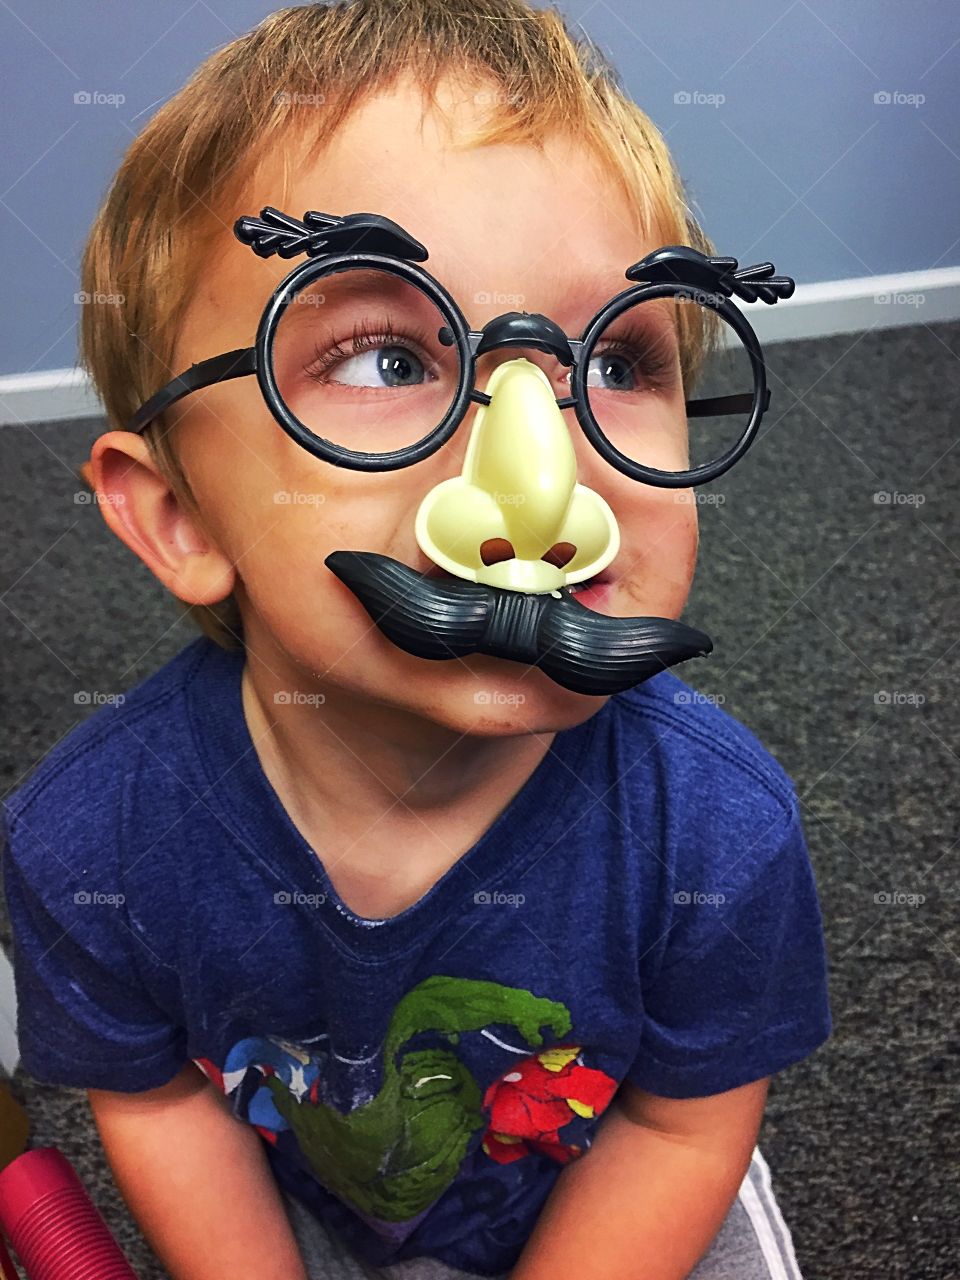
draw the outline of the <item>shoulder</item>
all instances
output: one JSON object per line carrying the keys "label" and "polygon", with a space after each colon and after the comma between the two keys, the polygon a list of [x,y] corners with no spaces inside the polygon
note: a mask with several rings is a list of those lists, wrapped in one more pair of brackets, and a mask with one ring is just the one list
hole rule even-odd
{"label": "shoulder", "polygon": [[122,831],[124,824],[136,817],[136,788],[162,786],[165,775],[170,776],[169,754],[183,751],[185,740],[190,731],[183,696],[189,681],[207,657],[212,642],[202,636],[184,648],[162,667],[111,703],[96,709],[59,740],[4,802],[4,820],[11,846],[35,847],[41,850],[104,851],[106,833]]}
{"label": "shoulder", "polygon": [[631,753],[644,752],[675,821],[683,830],[709,830],[714,838],[726,832],[733,838],[739,829],[777,828],[782,841],[789,826],[798,822],[795,784],[779,761],[746,726],[725,710],[718,698],[698,692],[668,669],[615,697]]}
{"label": "shoulder", "polygon": [[[620,717],[618,758],[644,762],[625,776],[636,777],[625,798],[650,914],[646,925],[654,941],[643,953],[644,971],[651,981],[670,957],[725,956],[722,963],[743,974],[745,938],[750,938],[746,956],[764,955],[789,934],[792,946],[815,954],[822,945],[822,923],[795,785],[782,765],[751,731],[715,701],[705,697],[667,670],[616,697]],[[772,959],[755,970],[762,975],[775,963]]]}

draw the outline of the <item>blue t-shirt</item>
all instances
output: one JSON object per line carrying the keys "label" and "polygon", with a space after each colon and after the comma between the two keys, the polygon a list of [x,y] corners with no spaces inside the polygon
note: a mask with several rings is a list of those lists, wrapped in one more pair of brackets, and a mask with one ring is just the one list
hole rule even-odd
{"label": "blue t-shirt", "polygon": [[413,905],[387,920],[359,918],[345,906],[264,774],[242,713],[242,657],[200,636],[117,705],[101,707],[61,741],[6,803],[3,881],[12,922],[21,1065],[40,1082],[135,1093],[165,1084],[192,1058],[230,1099],[233,1115],[259,1132],[277,1180],[374,1267],[427,1254],[464,1270],[490,1275],[512,1269],[560,1170],[588,1152],[597,1125],[623,1079],[668,1098],[710,1095],[765,1077],[811,1054],[831,1033],[822,920],[793,785],[778,763],[746,728],[668,671],[606,701],[587,722],[556,734],[551,750],[479,840]]}

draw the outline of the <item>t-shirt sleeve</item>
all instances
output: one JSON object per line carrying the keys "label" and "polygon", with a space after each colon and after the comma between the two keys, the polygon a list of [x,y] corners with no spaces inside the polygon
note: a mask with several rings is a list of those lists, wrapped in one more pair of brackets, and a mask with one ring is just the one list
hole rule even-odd
{"label": "t-shirt sleeve", "polygon": [[42,838],[22,817],[16,821],[8,813],[0,823],[0,871],[13,934],[13,964],[17,1009],[17,1036],[22,1068],[38,1081],[72,1087],[136,1092],[160,1086],[171,1080],[188,1060],[183,1033],[155,1004],[139,977],[133,949],[142,945],[129,927],[123,893],[106,856],[85,873],[73,870],[76,857],[52,847],[46,827]]}
{"label": "t-shirt sleeve", "polygon": [[827,959],[819,903],[795,794],[789,815],[769,824],[764,835],[717,859],[691,858],[689,868],[678,867],[672,888],[671,923],[661,965],[643,991],[645,1015],[639,1049],[625,1079],[651,1093],[675,1098],[713,1095],[770,1075],[808,1056],[831,1035]]}

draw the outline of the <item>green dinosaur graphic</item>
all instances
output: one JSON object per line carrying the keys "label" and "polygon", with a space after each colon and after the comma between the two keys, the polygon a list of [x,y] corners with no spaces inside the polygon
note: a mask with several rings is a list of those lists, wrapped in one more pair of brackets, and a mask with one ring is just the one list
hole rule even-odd
{"label": "green dinosaur graphic", "polygon": [[275,1075],[265,1081],[278,1112],[288,1122],[317,1178],[337,1196],[383,1221],[406,1221],[430,1206],[454,1180],[472,1133],[484,1126],[480,1089],[466,1067],[444,1046],[407,1052],[397,1065],[395,1055],[413,1035],[432,1030],[456,1044],[461,1032],[481,1030],[491,1023],[513,1026],[533,1047],[543,1045],[541,1027],[548,1026],[555,1036],[562,1037],[570,1030],[570,1014],[564,1004],[492,982],[433,975],[416,986],[395,1007],[385,1042],[383,1083],[376,1097],[345,1115],[325,1104],[297,1100]]}

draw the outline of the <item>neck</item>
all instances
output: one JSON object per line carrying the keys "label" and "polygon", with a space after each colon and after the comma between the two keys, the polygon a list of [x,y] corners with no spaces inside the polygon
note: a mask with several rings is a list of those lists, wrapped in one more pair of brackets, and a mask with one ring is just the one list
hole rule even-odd
{"label": "neck", "polygon": [[555,732],[530,732],[498,737],[471,735],[383,701],[318,679],[267,636],[248,637],[242,684],[243,707],[247,725],[264,772],[300,833],[316,848],[335,834],[338,846],[380,850],[411,848],[454,849],[458,855],[470,847],[529,778],[553,743]]}

